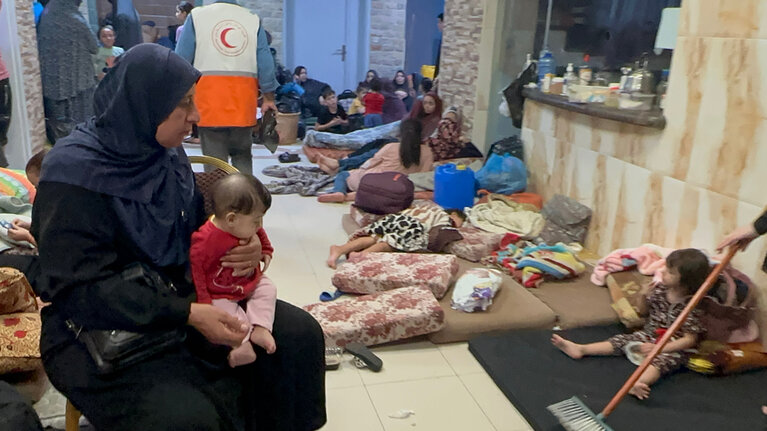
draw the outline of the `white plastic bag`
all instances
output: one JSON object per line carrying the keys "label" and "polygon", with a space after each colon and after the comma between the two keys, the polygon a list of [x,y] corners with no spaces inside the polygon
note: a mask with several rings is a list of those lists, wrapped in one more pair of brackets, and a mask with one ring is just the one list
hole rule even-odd
{"label": "white plastic bag", "polygon": [[457,281],[453,293],[451,304],[451,308],[465,312],[484,311],[492,304],[492,300],[502,284],[501,274],[498,270],[485,268],[473,268],[466,271]]}

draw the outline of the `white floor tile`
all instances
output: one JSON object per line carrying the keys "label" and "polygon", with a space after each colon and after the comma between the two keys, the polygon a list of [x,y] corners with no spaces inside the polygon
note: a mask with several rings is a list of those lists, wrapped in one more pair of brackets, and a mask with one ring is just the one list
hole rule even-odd
{"label": "white floor tile", "polygon": [[[326,389],[336,389],[354,387],[364,387],[360,372],[352,363],[354,356],[349,354],[344,354],[340,367],[336,370],[331,370],[326,372]],[[363,370],[364,372],[368,372],[367,370]]]}
{"label": "white floor tile", "polygon": [[435,345],[427,341],[410,343],[381,347],[375,347],[371,349],[383,362],[383,370],[377,373],[366,370],[361,370],[362,379],[366,386],[384,383],[420,380],[438,377],[455,375],[452,369]]}
{"label": "white floor tile", "polygon": [[530,425],[526,421],[514,407],[489,376],[484,372],[459,376],[477,403],[495,427],[497,431],[526,431],[531,429]]}
{"label": "white floor tile", "polygon": [[438,345],[438,348],[457,375],[472,374],[470,373],[484,372],[484,370],[473,355],[469,351],[467,342],[459,342],[461,343],[445,344]]}
{"label": "white floor tile", "polygon": [[[494,431],[495,429],[456,375],[455,376],[367,386],[368,391],[386,431],[411,430],[431,431],[452,430]],[[413,410],[416,414],[406,419],[390,419],[389,415],[403,409]]]}
{"label": "white floor tile", "polygon": [[327,389],[327,409],[328,419],[327,424],[320,430],[325,431],[383,431],[383,428],[365,388],[361,387]]}

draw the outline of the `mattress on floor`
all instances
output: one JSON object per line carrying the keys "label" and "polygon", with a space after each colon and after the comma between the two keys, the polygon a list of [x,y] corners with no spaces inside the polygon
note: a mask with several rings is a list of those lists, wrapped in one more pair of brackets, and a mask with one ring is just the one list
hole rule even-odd
{"label": "mattress on floor", "polygon": [[[469,342],[469,349],[501,390],[535,430],[561,431],[562,427],[545,408],[549,405],[576,395],[597,413],[605,406],[635,368],[625,357],[594,357],[576,361],[563,354],[550,344],[551,331],[512,331],[501,335],[477,337]],[[763,430],[766,422],[759,408],[765,402],[764,389],[767,385],[767,369],[723,377],[708,377],[685,370],[662,379],[654,385],[649,400],[640,401],[630,396],[624,399],[606,422],[616,431],[679,430],[712,431],[735,430]],[[605,327],[590,327],[563,331],[562,335],[582,343],[599,341],[623,330],[618,324]]]}
{"label": "mattress on floor", "polygon": [[590,282],[589,277],[592,271],[592,267],[587,265],[587,269],[576,278],[560,281],[545,281],[537,288],[531,288],[530,292],[537,298],[553,310],[557,317],[557,324],[564,329],[579,327],[605,325],[619,322],[619,317],[612,307],[610,294],[607,288],[597,286]]}
{"label": "mattress on floor", "polygon": [[[447,343],[467,340],[480,334],[496,333],[512,329],[533,328],[551,328],[555,325],[556,315],[550,308],[532,295],[529,290],[514,281],[511,277],[504,274],[502,285],[493,300],[493,304],[485,311],[469,313],[452,309],[451,304],[453,286],[439,302],[445,313],[445,324],[442,330],[429,334],[429,339],[435,343]],[[459,276],[469,269],[480,265],[459,259]]]}
{"label": "mattress on floor", "polygon": [[342,347],[352,342],[358,342],[370,346],[430,333],[438,330],[444,325],[444,314],[430,290],[419,287],[409,286],[390,291],[348,298],[342,298],[332,302],[316,303],[304,307],[320,324],[323,329],[326,346],[335,346]]}

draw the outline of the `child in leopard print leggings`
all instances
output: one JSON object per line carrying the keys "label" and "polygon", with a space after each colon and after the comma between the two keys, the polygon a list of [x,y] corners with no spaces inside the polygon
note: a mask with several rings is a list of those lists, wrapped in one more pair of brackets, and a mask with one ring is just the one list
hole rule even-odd
{"label": "child in leopard print leggings", "polygon": [[[658,340],[677,318],[692,296],[705,280],[711,270],[708,258],[698,249],[684,249],[672,252],[666,259],[666,267],[662,271],[662,282],[653,287],[647,286],[646,291],[649,316],[646,324],[642,329],[631,334],[619,334],[604,341],[588,344],[578,344],[554,334],[552,338],[552,344],[574,359],[579,359],[585,356],[594,355],[598,356],[623,354],[625,346],[631,342],[640,342],[639,351],[644,355],[649,354]],[[688,316],[684,323],[646,370],[629,393],[640,399],[649,398],[650,386],[662,376],[677,370],[686,363],[689,356],[687,350],[694,347],[705,330],[700,321],[701,310],[695,308]]]}

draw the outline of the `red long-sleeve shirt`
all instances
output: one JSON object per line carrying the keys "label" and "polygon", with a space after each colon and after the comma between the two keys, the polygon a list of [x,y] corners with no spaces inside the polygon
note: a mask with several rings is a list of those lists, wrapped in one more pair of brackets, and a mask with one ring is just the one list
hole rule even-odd
{"label": "red long-sleeve shirt", "polygon": [[[190,254],[191,269],[199,303],[211,303],[213,299],[228,299],[239,301],[248,297],[255,289],[262,274],[259,266],[255,269],[252,275],[245,277],[232,277],[232,268],[226,268],[221,265],[220,258],[228,251],[239,244],[239,238],[217,227],[209,220],[192,235]],[[261,243],[262,254],[272,256],[273,248],[263,228],[257,230],[257,235]]]}

